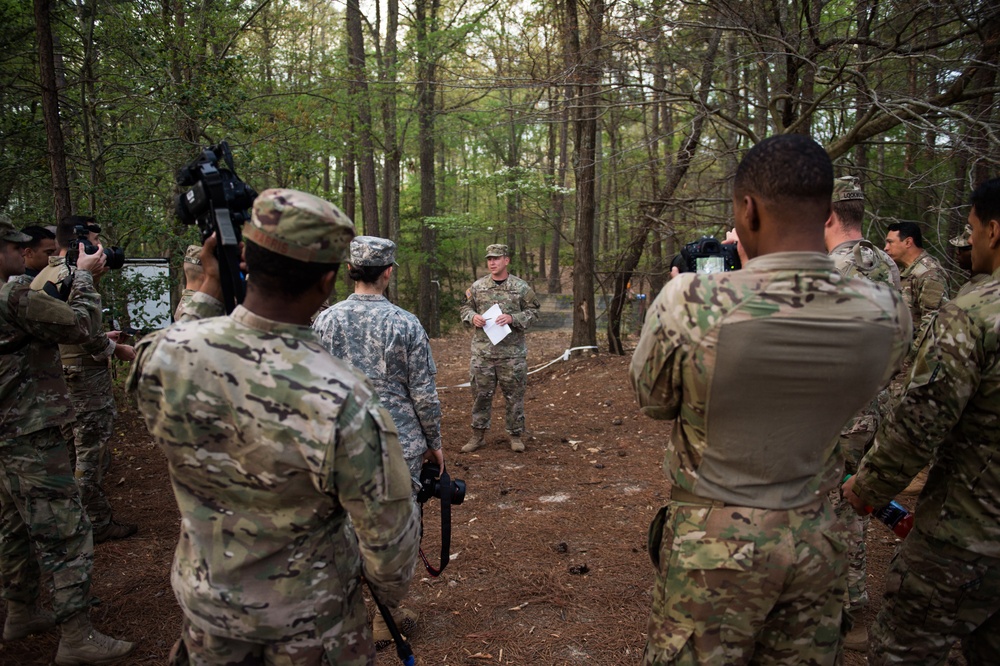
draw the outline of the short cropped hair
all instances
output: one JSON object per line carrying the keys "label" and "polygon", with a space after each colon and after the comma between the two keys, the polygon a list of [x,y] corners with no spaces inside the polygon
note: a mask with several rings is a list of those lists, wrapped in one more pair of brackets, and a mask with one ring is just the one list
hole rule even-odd
{"label": "short cropped hair", "polygon": [[355,266],[351,264],[349,270],[349,277],[356,282],[361,282],[374,285],[382,275],[392,265],[382,266]]}
{"label": "short cropped hair", "polygon": [[784,134],[771,137],[762,141],[748,151],[737,168],[734,183],[734,195],[739,196],[752,193],[771,201],[786,199],[813,200],[825,198],[829,203],[833,190],[834,168],[826,150],[810,137],[797,134]]}
{"label": "short cropped hair", "polygon": [[903,221],[889,224],[887,230],[890,232],[894,231],[898,232],[900,240],[904,240],[911,237],[915,246],[922,249],[923,247],[922,232],[920,227],[917,223],[909,221]]}
{"label": "short cropped hair", "polygon": [[860,231],[863,225],[864,209],[864,201],[860,199],[850,199],[832,203],[831,207],[834,213],[836,213],[842,225],[846,229]]}
{"label": "short cropped hair", "polygon": [[996,220],[1000,221],[1000,178],[993,178],[978,185],[970,197],[970,201],[976,215],[983,224],[991,220]]}
{"label": "short cropped hair", "polygon": [[293,259],[264,248],[246,239],[244,254],[249,273],[249,282],[256,288],[270,295],[297,298],[320,281],[325,274],[338,269],[339,263],[311,263]]}
{"label": "short cropped hair", "polygon": [[51,230],[39,225],[28,225],[20,231],[25,234],[31,237],[31,240],[22,244],[22,247],[33,250],[39,247],[42,240],[54,240],[56,236]]}

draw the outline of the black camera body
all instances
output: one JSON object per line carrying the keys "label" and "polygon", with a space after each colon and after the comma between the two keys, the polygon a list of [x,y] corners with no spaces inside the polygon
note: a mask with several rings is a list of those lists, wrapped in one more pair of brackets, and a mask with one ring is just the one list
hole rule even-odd
{"label": "black camera body", "polygon": [[[66,262],[68,266],[76,266],[79,255],[79,245],[83,244],[85,254],[95,254],[98,250],[98,246],[92,244],[89,239],[90,230],[84,225],[75,225],[74,230],[76,237],[71,243],[66,255]],[[123,249],[117,246],[109,248],[103,248],[103,252],[106,258],[105,264],[107,268],[114,270],[120,269],[124,266],[125,256]]]}
{"label": "black camera body", "polygon": [[420,479],[421,487],[417,494],[417,501],[422,504],[434,497],[442,499],[442,490],[450,490],[450,505],[462,505],[466,492],[466,485],[464,481],[459,479],[452,480],[448,477],[442,480],[440,466],[432,462],[425,462],[421,470]]}
{"label": "black camera body", "polygon": [[714,237],[705,236],[683,246],[680,252],[671,262],[671,267],[676,267],[682,272],[713,273],[740,270],[741,263],[736,244],[732,243],[723,244]]}
{"label": "black camera body", "polygon": [[219,261],[224,303],[227,312],[231,312],[242,301],[245,294],[245,285],[239,268],[240,260],[239,244],[242,239],[241,226],[250,219],[250,210],[257,194],[253,188],[239,178],[234,169],[232,153],[227,143],[223,141],[203,150],[195,160],[181,168],[176,175],[176,182],[179,186],[191,188],[176,197],[175,214],[185,225],[197,224],[203,243],[214,233],[217,239],[216,255]]}

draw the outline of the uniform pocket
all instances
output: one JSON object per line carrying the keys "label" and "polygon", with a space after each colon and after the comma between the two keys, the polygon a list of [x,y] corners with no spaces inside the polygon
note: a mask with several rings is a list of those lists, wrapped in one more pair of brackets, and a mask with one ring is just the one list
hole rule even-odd
{"label": "uniform pocket", "polygon": [[674,555],[673,564],[680,568],[688,570],[719,570],[748,571],[752,567],[754,552],[754,543],[752,542],[714,538],[699,538],[701,539],[682,540],[674,544]]}

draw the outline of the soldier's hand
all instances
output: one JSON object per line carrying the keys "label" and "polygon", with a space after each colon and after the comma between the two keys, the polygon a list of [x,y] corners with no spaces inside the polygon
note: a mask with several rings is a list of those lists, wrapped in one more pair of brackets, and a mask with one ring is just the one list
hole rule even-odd
{"label": "soldier's hand", "polygon": [[482,328],[485,326],[486,321],[480,314],[475,314],[472,320],[472,322],[475,327]]}
{"label": "soldier's hand", "polygon": [[216,234],[214,233],[204,242],[200,255],[200,259],[203,272],[203,279],[198,288],[199,292],[205,293],[219,300],[223,299],[219,264],[215,252],[217,244]]}
{"label": "soldier's hand", "polygon": [[81,242],[78,247],[79,255],[77,261],[77,267],[81,270],[86,270],[92,273],[95,278],[103,274],[107,269],[105,268],[106,260],[102,245],[97,244],[97,251],[93,254],[87,254]]}
{"label": "soldier's hand", "polygon": [[513,322],[513,317],[509,314],[502,314],[495,318],[495,323],[498,325],[508,325]]}
{"label": "soldier's hand", "polygon": [[113,354],[118,359],[126,362],[130,362],[134,360],[136,356],[135,348],[131,345],[117,344]]}
{"label": "soldier's hand", "polygon": [[105,335],[111,340],[117,343],[121,334],[121,331],[110,331]]}
{"label": "soldier's hand", "polygon": [[423,458],[425,462],[434,462],[439,466],[442,473],[445,471],[445,464],[444,460],[443,449],[434,450],[428,449],[425,453]]}

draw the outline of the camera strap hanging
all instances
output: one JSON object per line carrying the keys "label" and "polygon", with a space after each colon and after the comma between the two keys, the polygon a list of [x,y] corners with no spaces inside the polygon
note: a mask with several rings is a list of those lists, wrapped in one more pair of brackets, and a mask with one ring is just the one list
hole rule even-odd
{"label": "camera strap hanging", "polygon": [[414,666],[415,662],[414,654],[411,647],[399,630],[392,616],[391,612],[379,599],[374,588],[365,576],[364,579],[369,588],[373,600],[389,631],[395,645],[396,652],[398,657],[405,666]]}
{"label": "camera strap hanging", "polygon": [[[441,541],[440,568],[434,568],[429,562],[422,549],[419,549],[419,555],[431,577],[438,577],[444,570],[450,560],[451,518],[451,505],[453,486],[450,477],[445,470],[440,473],[441,527]],[[421,503],[421,518],[423,511],[423,507]]]}

